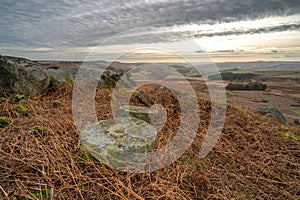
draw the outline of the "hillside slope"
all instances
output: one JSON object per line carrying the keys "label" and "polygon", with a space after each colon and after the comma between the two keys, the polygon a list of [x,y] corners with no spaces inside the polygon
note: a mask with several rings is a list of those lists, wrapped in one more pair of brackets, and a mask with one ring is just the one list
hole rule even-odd
{"label": "hillside slope", "polygon": [[[0,199],[74,199],[300,199],[300,150],[299,141],[289,137],[283,137],[283,133],[292,133],[299,136],[300,126],[292,123],[288,127],[275,120],[259,115],[252,115],[247,109],[228,104],[227,117],[223,132],[217,144],[209,155],[203,159],[198,158],[199,150],[209,124],[210,108],[210,102],[199,97],[199,104],[201,111],[201,119],[198,133],[192,145],[181,158],[168,167],[151,173],[139,174],[133,174],[116,171],[98,162],[79,144],[78,133],[72,120],[72,83],[65,83],[49,90],[44,95],[18,102],[13,102],[14,96],[1,91],[1,96],[7,98],[0,103],[0,116],[10,118],[12,122],[7,126],[0,129]],[[154,92],[151,86],[143,88],[158,103],[169,105],[167,109],[170,116],[165,126],[159,134],[158,146],[162,147],[171,139],[178,123],[178,107],[176,99],[171,92],[165,91]],[[106,119],[112,116],[110,109],[111,89],[99,88],[95,97],[98,119]],[[18,114],[14,108],[19,105],[25,106],[29,110],[27,114]],[[40,125],[44,130],[32,128]],[[132,102],[138,103],[133,97]]]}

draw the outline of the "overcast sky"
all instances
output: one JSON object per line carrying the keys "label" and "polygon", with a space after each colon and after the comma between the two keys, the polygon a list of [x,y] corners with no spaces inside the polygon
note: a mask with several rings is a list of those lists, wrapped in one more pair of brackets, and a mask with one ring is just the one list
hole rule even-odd
{"label": "overcast sky", "polygon": [[[95,1],[89,0],[51,0],[0,0],[0,54],[23,56],[34,59],[53,59],[78,60],[83,59],[96,46],[101,45],[99,55],[108,60],[110,55],[117,53],[130,51],[135,48],[151,47],[157,45],[178,51],[190,52],[203,51],[208,52],[213,56],[248,55],[252,55],[251,60],[260,59],[257,54],[264,54],[268,60],[299,60],[300,46],[300,0],[294,0],[120,0],[116,1],[110,0]],[[198,45],[189,45],[194,42]]]}

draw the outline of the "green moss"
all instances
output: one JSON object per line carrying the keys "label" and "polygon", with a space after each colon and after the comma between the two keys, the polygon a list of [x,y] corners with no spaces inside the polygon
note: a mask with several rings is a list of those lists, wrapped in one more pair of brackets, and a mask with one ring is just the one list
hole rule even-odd
{"label": "green moss", "polygon": [[115,151],[115,146],[113,145],[107,145],[106,148],[108,151]]}
{"label": "green moss", "polygon": [[284,132],[279,134],[283,137],[285,137],[290,138],[296,140],[296,141],[300,141],[300,137],[293,134],[294,133],[288,132]]}
{"label": "green moss", "polygon": [[87,148],[97,152],[100,153],[100,151],[98,152],[99,148],[100,149],[98,145],[94,142],[90,142],[90,144],[89,142],[87,146],[89,147]]}
{"label": "green moss", "polygon": [[28,114],[28,108],[24,107],[26,106],[18,105],[20,106],[17,106],[13,109],[16,111],[21,114]]}
{"label": "green moss", "polygon": [[198,96],[197,98],[198,102],[201,102],[205,100],[204,98]]}
{"label": "green moss", "polygon": [[62,103],[58,100],[54,100],[52,104],[54,108],[55,107],[58,107],[62,105]]}
{"label": "green moss", "polygon": [[0,103],[8,101],[6,100],[8,99],[4,97],[0,97]]}
{"label": "green moss", "polygon": [[0,117],[0,128],[2,128],[8,126],[11,122],[11,120],[9,118],[5,117]]}
{"label": "green moss", "polygon": [[91,148],[97,148],[97,144],[95,142],[91,142],[87,144],[89,145],[88,146]]}
{"label": "green moss", "polygon": [[67,77],[63,80],[67,83],[73,84],[74,83],[74,79],[69,77]]}
{"label": "green moss", "polygon": [[58,85],[57,79],[53,76],[50,76],[50,79],[49,88],[54,87]]}
{"label": "green moss", "polygon": [[110,164],[114,167],[125,167],[125,166],[122,160],[121,155],[120,153],[116,151],[116,147],[114,145],[110,144],[105,147],[108,153],[108,157],[107,157],[108,159]]}
{"label": "green moss", "polygon": [[131,107],[130,108],[129,106],[128,111],[133,112],[138,112],[139,110],[139,109]]}
{"label": "green moss", "polygon": [[138,91],[135,90],[126,90],[126,93],[134,93]]}
{"label": "green moss", "polygon": [[24,95],[20,94],[16,94],[13,100],[15,102],[20,102],[21,100],[25,101],[25,99],[26,99]]}
{"label": "green moss", "polygon": [[37,126],[33,126],[32,129],[33,130],[38,132],[39,133],[43,133],[43,127],[38,125]]}

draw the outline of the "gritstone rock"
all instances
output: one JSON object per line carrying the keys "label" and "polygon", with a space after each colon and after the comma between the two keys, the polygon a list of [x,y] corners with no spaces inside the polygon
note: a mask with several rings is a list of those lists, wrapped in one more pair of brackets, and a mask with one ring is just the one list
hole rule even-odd
{"label": "gritstone rock", "polygon": [[49,76],[44,72],[42,68],[37,65],[31,62],[26,65],[26,60],[22,61],[25,65],[13,61],[8,59],[0,59],[0,87],[2,87],[12,91],[16,93],[20,93],[26,95],[37,95],[42,93],[48,86],[50,82]]}
{"label": "gritstone rock", "polygon": [[271,116],[278,119],[283,122],[283,123],[288,124],[288,122],[284,115],[275,107],[272,107],[264,106],[260,108],[256,111],[267,116]]}
{"label": "gritstone rock", "polygon": [[138,162],[145,157],[147,153],[151,152],[156,148],[157,142],[157,133],[155,128],[150,124],[142,120],[135,118],[117,118],[113,119],[103,120],[93,124],[88,125],[80,134],[80,138],[83,145],[85,145],[92,155],[101,162],[116,167],[121,167],[128,164],[125,162]]}

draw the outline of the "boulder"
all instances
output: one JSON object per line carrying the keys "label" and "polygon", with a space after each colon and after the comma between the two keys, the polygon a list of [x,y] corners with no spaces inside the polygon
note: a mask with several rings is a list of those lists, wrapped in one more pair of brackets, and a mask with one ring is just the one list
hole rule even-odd
{"label": "boulder", "polygon": [[11,60],[7,59],[0,59],[0,87],[2,87],[12,91],[16,93],[20,93],[26,95],[37,95],[42,93],[48,86],[50,82],[50,78],[43,70],[40,66],[32,64],[28,65],[20,64]]}
{"label": "boulder", "polygon": [[121,168],[126,166],[133,162],[139,162],[147,156],[147,154],[153,151],[157,146],[157,133],[155,128],[150,124],[142,120],[135,118],[118,118],[114,119],[103,120],[86,126],[84,130],[80,134],[81,143],[85,146],[93,156],[101,162],[110,166],[117,168]]}
{"label": "boulder", "polygon": [[101,78],[103,81],[103,86],[108,87],[115,87],[117,83],[120,79],[121,77],[123,75],[111,70],[107,70],[102,74]]}
{"label": "boulder", "polygon": [[282,114],[280,110],[275,107],[264,106],[260,108],[256,111],[267,116],[271,116],[278,119],[283,122],[283,123],[288,124],[288,122],[284,115]]}
{"label": "boulder", "polygon": [[103,74],[102,73],[100,84],[101,84],[106,87],[115,87],[120,80],[121,78],[122,82],[121,84],[123,84],[126,86],[135,86],[136,84],[136,82],[131,78],[131,74],[129,73],[123,73],[126,71],[120,70],[116,70],[118,69],[112,70],[111,71],[111,66],[108,70],[107,68]]}
{"label": "boulder", "polygon": [[136,96],[139,101],[145,105],[149,107],[153,105],[154,105],[154,100],[148,95],[143,91],[139,91],[137,95]]}
{"label": "boulder", "polygon": [[43,71],[50,77],[54,77],[58,84],[59,83],[63,83],[65,80],[65,78],[70,78],[75,79],[75,75],[77,74],[78,70],[78,68],[62,68],[60,69],[50,68],[46,70]]}
{"label": "boulder", "polygon": [[125,106],[120,106],[119,109],[120,116],[124,117],[128,117],[129,115],[133,117],[141,119],[149,123],[150,123],[152,118],[153,120],[158,114],[158,113],[154,111],[156,110],[152,110],[148,107],[136,106],[127,105]]}

